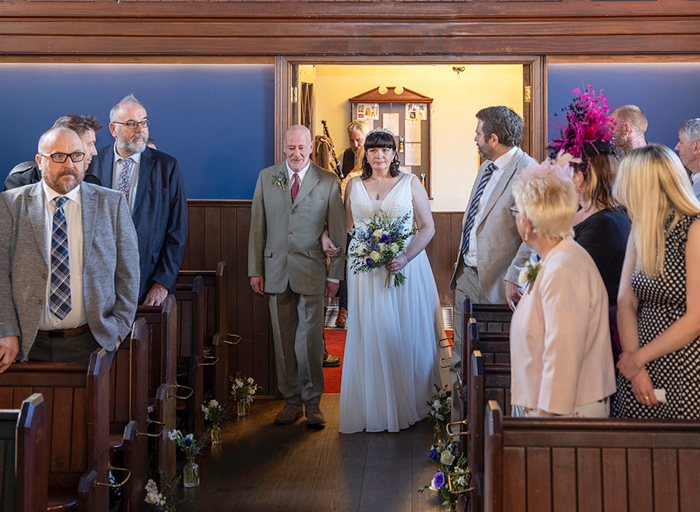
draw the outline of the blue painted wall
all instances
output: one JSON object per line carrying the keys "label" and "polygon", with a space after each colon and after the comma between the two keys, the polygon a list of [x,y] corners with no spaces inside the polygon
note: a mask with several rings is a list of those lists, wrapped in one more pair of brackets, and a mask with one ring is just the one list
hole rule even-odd
{"label": "blue painted wall", "polygon": [[671,63],[627,64],[607,63],[605,64],[549,64],[548,69],[548,132],[549,140],[559,137],[561,129],[566,126],[566,119],[561,110],[572,102],[574,95],[570,92],[577,87],[584,89],[591,85],[596,92],[602,88],[611,110],[621,105],[632,104],[639,106],[644,112],[649,123],[646,139],[650,142],[656,142],[674,148],[678,141],[678,128],[688,119],[700,117],[700,63]]}
{"label": "blue painted wall", "polygon": [[160,150],[172,155],[179,160],[185,177],[188,197],[198,199],[252,199],[258,170],[274,164],[274,65],[231,65],[107,64],[0,64],[0,174],[4,177],[18,162],[34,159],[38,138],[59,116],[70,113],[95,115],[105,126],[97,137],[97,148],[114,143],[107,127],[110,107],[131,92],[144,104],[151,120],[150,132]]}

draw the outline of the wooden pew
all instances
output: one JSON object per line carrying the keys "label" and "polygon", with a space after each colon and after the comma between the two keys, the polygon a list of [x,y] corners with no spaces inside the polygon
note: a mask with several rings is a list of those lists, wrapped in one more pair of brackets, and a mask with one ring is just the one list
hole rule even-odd
{"label": "wooden pew", "polygon": [[[174,295],[169,295],[161,307],[139,306],[137,310],[136,319],[143,318],[146,323],[148,334],[148,379],[149,413],[155,414],[155,420],[166,425],[158,425],[157,429],[173,430],[176,426],[177,376],[177,303]],[[175,474],[175,447],[164,431],[156,439],[155,455],[156,465],[154,476],[158,477],[158,470],[163,471],[168,478],[173,478]]]}
{"label": "wooden pew", "polygon": [[[147,481],[148,461],[148,382],[149,358],[148,329],[145,318],[137,318],[130,334],[121,344],[115,354],[110,371],[110,449],[112,453],[123,452],[124,466],[131,471],[131,477],[125,486],[123,496],[124,512],[141,509],[143,490]],[[130,429],[125,433],[128,425]]]}
{"label": "wooden pew", "polygon": [[228,269],[225,261],[219,261],[216,270],[180,270],[177,280],[177,284],[192,284],[197,275],[202,277],[205,290],[206,323],[205,327],[204,346],[205,365],[211,362],[211,383],[205,381],[205,394],[209,387],[212,394],[221,404],[225,404],[229,398],[229,345],[236,345],[241,338],[228,332]]}
{"label": "wooden pew", "polygon": [[24,401],[19,410],[0,410],[0,512],[45,512],[47,508],[49,461],[48,411],[43,396],[35,393]]}
{"label": "wooden pew", "polygon": [[48,510],[73,510],[106,511],[108,506],[108,489],[104,484],[108,483],[109,459],[109,372],[106,352],[102,349],[91,354],[89,365],[70,363],[15,363],[0,375],[0,408],[15,408],[34,393],[42,393],[48,410],[49,434],[48,462],[49,476]]}
{"label": "wooden pew", "polygon": [[512,312],[507,304],[482,304],[472,303],[468,297],[464,297],[468,301],[463,310],[470,317],[476,318],[479,325],[480,332],[509,332]]}
{"label": "wooden pew", "polygon": [[178,378],[194,391],[186,403],[189,431],[197,435],[203,430],[203,414],[201,407],[204,398],[203,363],[205,317],[206,313],[203,279],[198,275],[191,284],[177,284],[176,297],[178,304]]}
{"label": "wooden pew", "polygon": [[602,419],[572,419],[504,418],[499,405],[490,400],[486,413],[485,424],[485,512],[531,512],[554,511],[587,512],[684,512],[697,511],[700,505],[700,421],[680,420]]}
{"label": "wooden pew", "polygon": [[471,364],[469,391],[467,418],[470,434],[467,440],[467,453],[469,464],[472,474],[472,489],[470,503],[472,512],[483,512],[484,488],[483,482],[484,476],[484,417],[487,401],[492,400],[497,402],[506,415],[510,415],[511,406],[510,399],[510,384],[511,380],[510,365],[485,363],[480,351],[475,350],[470,358]]}

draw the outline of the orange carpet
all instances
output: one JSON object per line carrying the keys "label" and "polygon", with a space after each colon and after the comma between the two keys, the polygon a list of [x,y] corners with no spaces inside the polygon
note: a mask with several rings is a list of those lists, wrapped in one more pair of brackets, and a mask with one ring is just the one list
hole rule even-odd
{"label": "orange carpet", "polygon": [[[334,394],[340,393],[342,371],[346,337],[346,330],[337,330],[325,329],[325,336],[326,344],[329,354],[341,357],[341,366],[334,368],[324,368],[325,388],[325,393]],[[446,331],[447,336],[452,336],[452,331]]]}

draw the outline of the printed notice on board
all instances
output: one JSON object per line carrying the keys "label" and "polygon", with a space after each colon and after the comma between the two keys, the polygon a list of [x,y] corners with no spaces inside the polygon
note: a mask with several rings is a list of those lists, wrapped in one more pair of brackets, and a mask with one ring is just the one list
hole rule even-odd
{"label": "printed notice on board", "polygon": [[395,136],[399,135],[399,113],[383,113],[383,128],[384,128],[392,132]]}
{"label": "printed notice on board", "polygon": [[421,121],[414,119],[409,119],[405,121],[405,142],[410,143],[421,143]]}
{"label": "printed notice on board", "polygon": [[421,143],[407,143],[405,146],[405,165],[410,166],[421,166]]}

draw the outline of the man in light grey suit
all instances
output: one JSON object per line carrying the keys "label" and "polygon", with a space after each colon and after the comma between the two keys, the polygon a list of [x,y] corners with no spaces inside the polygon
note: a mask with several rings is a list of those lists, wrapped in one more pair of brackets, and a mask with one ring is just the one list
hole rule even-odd
{"label": "man in light grey suit", "polygon": [[[521,295],[518,279],[520,270],[530,258],[531,250],[521,239],[510,210],[514,203],[511,190],[515,173],[535,162],[518,147],[522,143],[523,121],[513,110],[503,106],[483,108],[476,115],[478,121],[475,139],[479,153],[486,160],[479,169],[462,223],[462,241],[450,287],[455,290],[454,319],[454,344],[452,348],[450,376],[453,397],[457,397],[458,382],[457,378],[461,365],[462,334],[461,329],[462,304],[465,294],[475,303],[509,304],[513,310]],[[461,421],[461,400],[452,399],[452,422]]]}
{"label": "man in light grey suit", "polygon": [[102,347],[112,354],[122,339],[127,336],[136,312],[139,283],[139,261],[136,235],[129,211],[121,193],[83,182],[85,148],[77,133],[65,127],[51,128],[40,138],[36,160],[42,175],[41,181],[0,194],[0,287],[4,292],[0,296],[0,372],[4,371],[16,358],[23,361],[87,362],[92,351]]}
{"label": "man in light grey suit", "polygon": [[280,424],[292,423],[302,416],[302,405],[309,425],[323,426],[325,419],[319,408],[320,398],[324,388],[323,363],[323,323],[324,295],[331,298],[337,292],[339,280],[343,278],[344,255],[331,259],[330,270],[326,269],[325,257],[321,244],[321,236],[326,227],[334,244],[343,248],[346,235],[346,220],[338,181],[335,176],[310,162],[311,136],[307,128],[296,124],[287,131],[284,142],[285,162],[262,170],[259,175],[253,199],[249,240],[249,274],[251,286],[255,293],[268,296],[272,322],[279,390],[287,403],[274,421]]}
{"label": "man in light grey suit", "polygon": [[681,161],[686,168],[691,174],[693,190],[696,196],[700,199],[700,118],[696,118],[689,120],[682,125],[678,132],[679,141],[675,148],[679,155]]}

